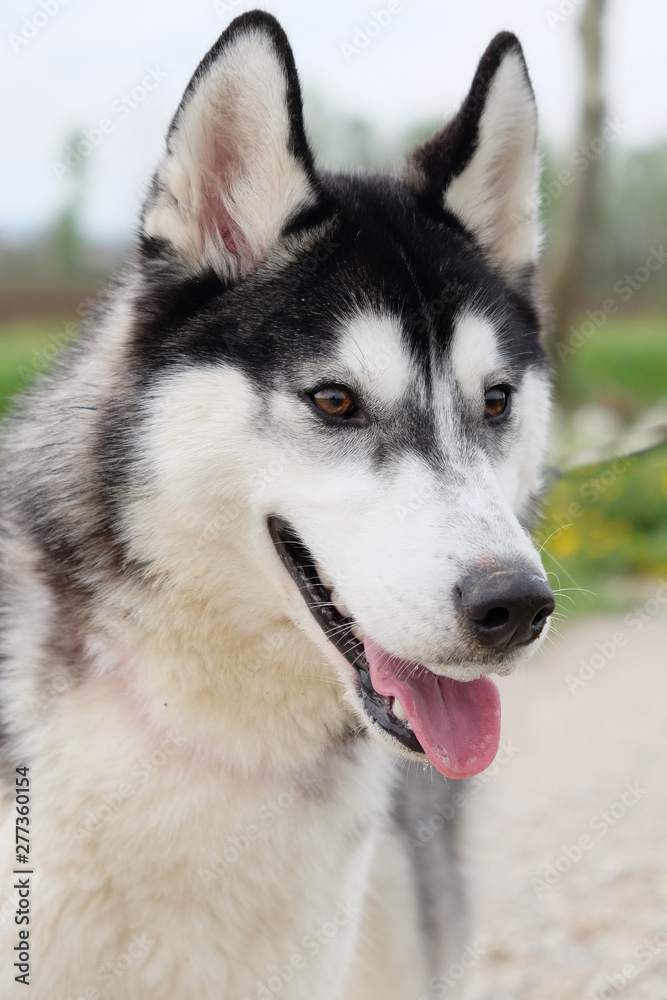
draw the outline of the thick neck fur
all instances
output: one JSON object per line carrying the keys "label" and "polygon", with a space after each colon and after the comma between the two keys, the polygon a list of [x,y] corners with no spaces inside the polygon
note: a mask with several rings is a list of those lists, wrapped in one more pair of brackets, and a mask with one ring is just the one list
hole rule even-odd
{"label": "thick neck fur", "polygon": [[[199,593],[157,584],[155,592],[143,597],[141,611],[130,618],[130,606],[119,621],[118,642],[123,644],[122,661],[120,667],[154,724],[174,729],[195,740],[204,752],[220,758],[234,773],[250,775],[268,771],[278,774],[297,765],[308,767],[323,754],[348,742],[357,726],[351,710],[344,701],[344,691],[331,666],[308,638],[285,616],[267,611],[258,599],[252,609],[245,602],[243,568],[229,554],[223,581],[217,573],[218,591],[213,595],[208,588]],[[133,587],[128,587],[127,596],[131,600]],[[104,654],[98,662],[109,662]]]}
{"label": "thick neck fur", "polygon": [[[85,665],[69,663],[63,687],[49,688],[50,642],[58,629],[71,627],[59,613],[59,595],[31,569],[31,614],[50,624],[51,634],[32,635],[45,671],[20,692],[14,746],[16,759],[31,766],[36,847],[44,886],[61,885],[58,907],[45,891],[35,894],[35,945],[41,957],[33,982],[37,995],[80,996],[97,981],[107,963],[131,949],[140,954],[128,974],[105,991],[110,998],[179,996],[201,1000],[256,996],[260,979],[297,962],[289,996],[295,1000],[342,996],[368,887],[372,851],[388,811],[392,781],[392,759],[376,743],[357,735],[354,715],[344,701],[343,688],[318,647],[287,618],[270,583],[258,577],[238,543],[252,527],[239,521],[228,538],[218,538],[211,564],[185,560],[180,575],[167,571],[178,547],[147,577],[120,572],[72,649],[85,647]],[[96,883],[65,892],[73,871],[115,873],[107,894]],[[336,927],[335,939],[323,938],[321,927]],[[191,550],[193,539],[181,534],[179,545]]]}
{"label": "thick neck fur", "polygon": [[[92,579],[95,598],[75,621],[63,613],[70,584],[65,571],[59,578],[57,565],[44,582],[38,536],[27,568],[32,584],[18,602],[34,620],[36,604],[45,627],[28,631],[30,645],[42,648],[45,673],[52,669],[53,649],[75,648],[83,662],[62,664],[63,672],[72,678],[85,674],[120,677],[152,724],[193,738],[208,753],[217,756],[236,771],[250,773],[268,766],[277,771],[288,762],[309,766],[333,747],[344,745],[358,726],[333,667],[286,613],[301,600],[280,565],[264,524],[247,508],[248,495],[204,498],[211,508],[169,501],[168,483],[156,479],[131,485],[125,498],[125,521],[117,527],[130,540],[124,548],[128,566],[100,557],[100,578]],[[35,396],[15,434],[37,453],[42,483],[35,491],[35,462],[23,494],[24,462],[17,448],[14,469],[9,461],[8,482],[21,521],[21,506],[30,493],[39,495],[39,516],[60,516],[60,524],[35,524],[34,509],[29,511],[30,526],[17,532],[55,532],[68,539],[70,550],[90,551],[100,512],[94,500],[95,454],[107,407],[124,389],[111,374],[118,370],[132,342],[131,311],[125,305],[134,295],[132,282],[64,375]],[[170,420],[182,421],[178,403],[152,434],[170,434]],[[260,568],[273,559],[278,567],[274,577],[263,578]],[[235,515],[227,524],[213,517],[220,508]],[[60,467],[49,467],[49,455],[59,452]],[[57,502],[60,495],[68,495],[67,507]],[[33,658],[40,649],[20,650]]]}

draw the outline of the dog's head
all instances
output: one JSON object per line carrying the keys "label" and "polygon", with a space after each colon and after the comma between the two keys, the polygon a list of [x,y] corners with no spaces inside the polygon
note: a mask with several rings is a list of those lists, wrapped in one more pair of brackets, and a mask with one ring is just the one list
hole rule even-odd
{"label": "dog's head", "polygon": [[[400,176],[331,176],[317,172],[305,134],[298,81],[288,40],[271,16],[257,12],[235,19],[198,68],[176,113],[143,217],[141,257],[145,321],[136,342],[137,364],[156,404],[146,434],[162,436],[148,491],[155,497],[142,558],[160,550],[162,523],[201,533],[220,511],[221,523],[206,541],[208,567],[240,551],[249,573],[238,580],[238,605],[278,606],[323,649],[346,683],[349,697],[368,726],[399,749],[428,756],[444,774],[461,777],[484,769],[495,756],[499,735],[499,700],[488,673],[508,673],[541,643],[554,599],[527,531],[539,486],[549,400],[548,366],[542,349],[534,272],[538,250],[536,118],[533,95],[519,41],[511,34],[499,34],[488,47],[460,112],[437,136],[412,153]],[[169,418],[156,418],[166,398]]]}

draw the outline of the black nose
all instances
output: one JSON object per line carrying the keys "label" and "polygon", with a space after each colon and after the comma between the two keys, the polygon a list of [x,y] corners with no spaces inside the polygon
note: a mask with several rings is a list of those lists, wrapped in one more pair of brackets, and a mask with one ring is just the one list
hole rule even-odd
{"label": "black nose", "polygon": [[555,606],[554,595],[545,580],[532,570],[509,568],[477,571],[464,580],[458,590],[461,611],[468,627],[473,633],[478,642],[485,646],[505,651],[520,645],[528,644],[538,637]]}

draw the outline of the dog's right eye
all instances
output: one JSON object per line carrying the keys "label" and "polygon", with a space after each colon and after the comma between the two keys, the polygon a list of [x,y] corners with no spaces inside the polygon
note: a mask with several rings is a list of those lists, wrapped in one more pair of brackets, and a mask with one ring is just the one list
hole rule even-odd
{"label": "dog's right eye", "polygon": [[358,408],[354,397],[349,389],[342,385],[335,384],[322,386],[309,396],[316,407],[328,416],[344,419],[350,419],[358,414]]}
{"label": "dog's right eye", "polygon": [[511,398],[511,387],[505,384],[493,386],[485,392],[484,401],[485,405],[484,412],[484,416],[487,421],[493,422],[508,414]]}

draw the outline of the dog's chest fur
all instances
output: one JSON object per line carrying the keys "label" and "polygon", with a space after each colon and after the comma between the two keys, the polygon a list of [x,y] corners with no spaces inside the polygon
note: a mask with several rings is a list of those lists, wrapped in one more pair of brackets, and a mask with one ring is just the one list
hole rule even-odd
{"label": "dog's chest fur", "polygon": [[[385,819],[390,782],[386,756],[370,742],[334,748],[308,771],[273,773],[269,760],[263,773],[248,776],[232,773],[223,762],[171,730],[147,731],[117,682],[95,677],[81,686],[33,739],[32,752],[43,763],[33,771],[34,826],[42,834],[34,840],[34,959],[32,985],[36,996],[108,997],[255,998],[260,983],[290,981],[290,998],[338,996],[359,930],[369,878],[369,862]],[[53,980],[55,965],[68,971]]]}

